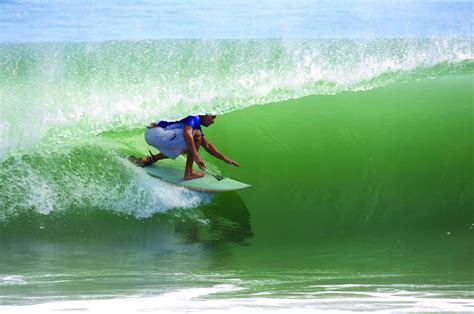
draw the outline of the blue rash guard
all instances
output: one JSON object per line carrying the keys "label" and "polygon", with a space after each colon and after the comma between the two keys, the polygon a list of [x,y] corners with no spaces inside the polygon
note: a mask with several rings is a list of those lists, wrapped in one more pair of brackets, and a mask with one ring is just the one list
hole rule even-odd
{"label": "blue rash guard", "polygon": [[169,122],[167,121],[159,121],[158,126],[164,128],[165,128],[171,125],[178,124],[178,123],[190,126],[193,130],[198,130],[201,132],[201,136],[204,137],[204,133],[202,132],[201,125],[200,117],[198,116],[187,116],[187,117],[178,121]]}

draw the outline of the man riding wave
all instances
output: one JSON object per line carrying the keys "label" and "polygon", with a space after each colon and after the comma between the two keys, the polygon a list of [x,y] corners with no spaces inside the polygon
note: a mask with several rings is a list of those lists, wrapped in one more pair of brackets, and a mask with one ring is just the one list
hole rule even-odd
{"label": "man riding wave", "polygon": [[187,180],[203,177],[204,173],[194,171],[192,167],[194,161],[202,171],[206,170],[206,166],[198,152],[201,146],[209,153],[215,157],[229,164],[240,167],[238,163],[223,155],[216,147],[207,140],[202,131],[201,125],[207,127],[214,123],[216,115],[207,115],[189,116],[178,121],[158,121],[149,125],[145,132],[145,139],[148,145],[152,146],[161,151],[157,154],[148,156],[142,159],[134,156],[130,156],[129,160],[142,167],[148,166],[159,160],[167,158],[175,159],[182,153],[187,153],[187,158],[184,173],[184,179]]}

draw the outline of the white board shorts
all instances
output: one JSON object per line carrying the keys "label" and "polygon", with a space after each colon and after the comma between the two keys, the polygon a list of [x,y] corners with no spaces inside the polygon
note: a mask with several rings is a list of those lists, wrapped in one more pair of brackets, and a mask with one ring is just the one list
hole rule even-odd
{"label": "white board shorts", "polygon": [[151,128],[147,128],[145,132],[145,140],[147,144],[154,147],[160,151],[161,153],[174,160],[185,150],[188,149],[184,139],[184,123],[180,123],[171,125],[165,128],[159,127]]}

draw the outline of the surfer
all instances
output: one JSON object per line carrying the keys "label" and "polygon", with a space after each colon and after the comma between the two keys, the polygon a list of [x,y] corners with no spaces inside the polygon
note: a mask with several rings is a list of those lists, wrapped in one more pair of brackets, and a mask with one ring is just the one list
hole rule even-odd
{"label": "surfer", "polygon": [[159,160],[167,158],[175,159],[182,153],[187,153],[187,158],[184,173],[184,179],[189,180],[205,176],[204,173],[194,171],[192,168],[194,161],[202,171],[206,170],[206,166],[198,152],[201,145],[209,153],[215,157],[229,164],[240,167],[238,163],[219,152],[215,145],[211,144],[206,138],[202,132],[201,125],[207,127],[215,122],[216,115],[207,115],[189,116],[181,120],[172,122],[166,121],[160,121],[151,123],[147,128],[145,132],[145,139],[148,145],[152,146],[161,151],[154,156],[150,151],[150,156],[140,158],[130,155],[129,160],[141,167],[145,167],[150,165]]}

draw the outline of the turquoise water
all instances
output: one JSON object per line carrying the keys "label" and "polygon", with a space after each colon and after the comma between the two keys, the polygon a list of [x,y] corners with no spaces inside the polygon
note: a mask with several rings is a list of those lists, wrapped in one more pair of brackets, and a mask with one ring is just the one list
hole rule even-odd
{"label": "turquoise water", "polygon": [[[233,3],[220,7],[210,3],[181,5],[171,2],[159,6],[146,2],[135,4],[40,4],[32,2],[2,2],[0,26],[10,31],[2,33],[0,48],[0,312],[104,311],[217,312],[307,311],[470,312],[473,307],[473,170],[473,66],[470,3],[406,2],[409,14],[403,14],[399,4],[362,4],[347,6],[339,2],[316,5],[310,2],[277,5]],[[242,167],[232,168],[203,152],[209,170],[251,184],[252,188],[234,193],[213,194],[188,191],[151,178],[125,159],[128,154],[145,155],[149,149],[143,139],[144,126],[156,119],[173,119],[204,112],[218,113],[216,123],[204,131],[209,140]],[[213,24],[209,21],[236,21],[242,16],[260,16],[261,22]],[[100,12],[80,20],[79,13]],[[106,7],[112,14],[99,15]]]}

